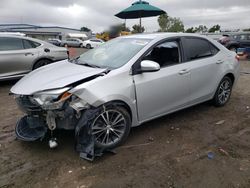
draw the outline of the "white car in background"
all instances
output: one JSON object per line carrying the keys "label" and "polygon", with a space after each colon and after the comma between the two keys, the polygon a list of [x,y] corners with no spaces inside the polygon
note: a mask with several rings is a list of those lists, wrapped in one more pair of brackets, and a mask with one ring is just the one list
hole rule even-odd
{"label": "white car in background", "polygon": [[90,39],[83,42],[83,47],[86,47],[88,49],[95,48],[105,43],[103,40],[99,39]]}

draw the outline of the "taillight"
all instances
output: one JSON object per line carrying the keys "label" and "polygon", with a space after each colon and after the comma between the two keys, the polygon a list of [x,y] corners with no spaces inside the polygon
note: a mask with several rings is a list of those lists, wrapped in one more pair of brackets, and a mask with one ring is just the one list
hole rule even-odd
{"label": "taillight", "polygon": [[241,58],[237,55],[236,54],[235,58],[238,62],[240,59]]}

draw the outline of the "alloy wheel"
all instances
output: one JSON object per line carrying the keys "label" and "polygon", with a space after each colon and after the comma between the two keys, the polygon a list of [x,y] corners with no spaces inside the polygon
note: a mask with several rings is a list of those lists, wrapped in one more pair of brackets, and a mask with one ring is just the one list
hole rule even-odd
{"label": "alloy wheel", "polygon": [[221,84],[219,88],[218,97],[218,99],[221,104],[225,104],[228,100],[230,96],[231,92],[231,85],[229,81],[230,80],[225,79]]}
{"label": "alloy wheel", "polygon": [[116,110],[107,110],[103,112],[94,120],[94,121],[92,125],[92,133],[95,137],[95,142],[106,147],[118,143],[122,138],[126,131],[126,120],[123,114],[120,112]]}

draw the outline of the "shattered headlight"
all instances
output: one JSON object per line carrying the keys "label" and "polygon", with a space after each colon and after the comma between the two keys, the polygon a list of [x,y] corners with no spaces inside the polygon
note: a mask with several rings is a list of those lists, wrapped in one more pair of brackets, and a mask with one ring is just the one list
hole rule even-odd
{"label": "shattered headlight", "polygon": [[39,92],[33,95],[33,100],[38,104],[44,109],[49,110],[58,109],[62,107],[64,103],[72,94],[68,92],[67,91],[71,88],[65,88],[61,89],[49,90],[47,91]]}

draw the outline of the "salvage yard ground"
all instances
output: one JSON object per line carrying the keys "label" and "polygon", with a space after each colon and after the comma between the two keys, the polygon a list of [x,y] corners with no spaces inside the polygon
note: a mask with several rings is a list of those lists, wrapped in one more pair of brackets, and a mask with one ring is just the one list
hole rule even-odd
{"label": "salvage yard ground", "polygon": [[[0,88],[0,188],[15,187],[34,187],[38,188],[49,187],[59,188],[64,187],[70,188],[99,187],[137,187],[183,187],[188,188],[205,187],[222,188],[235,187],[250,188],[250,182],[250,61],[242,61],[240,78],[234,90],[229,103],[225,107],[216,108],[208,103],[202,104],[146,123],[139,127],[133,129],[126,143],[122,146],[116,149],[117,155],[107,154],[91,163],[81,159],[74,149],[74,132],[68,132],[64,131],[56,133],[60,145],[55,151],[48,148],[48,140],[32,143],[26,143],[15,140],[14,129],[17,119],[23,115],[18,109],[13,98],[7,94],[15,81],[2,82]],[[213,153],[212,160],[207,157],[208,151]]]}

